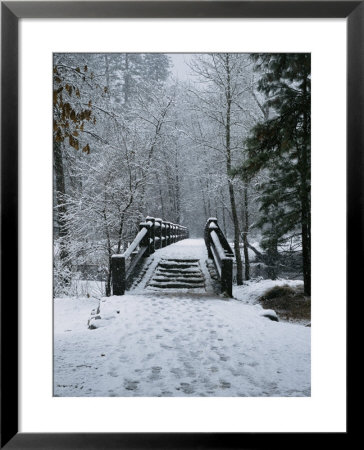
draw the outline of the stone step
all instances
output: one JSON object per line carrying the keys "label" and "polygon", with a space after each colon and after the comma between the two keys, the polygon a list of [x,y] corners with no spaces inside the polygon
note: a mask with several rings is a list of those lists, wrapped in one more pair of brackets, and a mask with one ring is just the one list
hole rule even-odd
{"label": "stone step", "polygon": [[199,273],[202,271],[197,267],[184,269],[174,268],[165,268],[159,267],[158,266],[157,271],[165,273],[172,273],[170,274],[177,273],[183,273],[187,274],[192,273]]}
{"label": "stone step", "polygon": [[204,283],[204,277],[192,278],[176,277],[172,279],[167,278],[163,277],[155,277],[157,276],[153,277],[152,282],[158,282],[167,283],[174,282],[193,283],[191,284],[200,283]]}
{"label": "stone step", "polygon": [[187,278],[192,278],[201,277],[203,278],[201,271],[189,272],[165,272],[159,271],[157,270],[154,275],[154,276],[158,276],[170,278],[182,277]]}
{"label": "stone step", "polygon": [[198,264],[199,262],[199,260],[197,259],[182,259],[172,258],[170,259],[161,259],[161,263],[175,262],[178,263],[191,263]]}
{"label": "stone step", "polygon": [[159,263],[151,280],[148,285],[148,287],[159,290],[170,289],[188,289],[205,288],[205,279],[200,267],[199,259],[192,259],[186,258],[178,259],[172,258],[170,259],[162,259]]}
{"label": "stone step", "polygon": [[205,286],[203,283],[197,284],[184,283],[180,282],[181,283],[175,282],[162,283],[158,283],[150,282],[149,287],[157,288],[162,289],[181,288],[188,288],[192,289],[199,288],[204,288]]}
{"label": "stone step", "polygon": [[158,267],[168,269],[185,269],[196,268],[200,266],[198,264],[194,264],[180,263],[182,264],[176,263],[159,263]]}

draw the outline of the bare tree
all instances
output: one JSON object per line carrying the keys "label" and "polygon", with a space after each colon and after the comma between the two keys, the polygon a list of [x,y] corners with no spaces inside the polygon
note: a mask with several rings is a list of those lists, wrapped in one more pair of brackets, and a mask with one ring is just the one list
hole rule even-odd
{"label": "bare tree", "polygon": [[237,284],[242,284],[243,280],[242,273],[242,262],[240,250],[240,228],[235,185],[238,181],[234,179],[233,172],[234,164],[242,158],[244,137],[249,127],[251,120],[250,114],[251,96],[251,65],[247,55],[223,53],[221,54],[197,55],[193,60],[190,67],[199,80],[190,89],[191,108],[201,118],[199,132],[194,134],[193,139],[196,146],[207,148],[220,160],[219,166],[225,166],[225,176],[229,197],[230,209],[234,232],[234,246],[237,268]]}

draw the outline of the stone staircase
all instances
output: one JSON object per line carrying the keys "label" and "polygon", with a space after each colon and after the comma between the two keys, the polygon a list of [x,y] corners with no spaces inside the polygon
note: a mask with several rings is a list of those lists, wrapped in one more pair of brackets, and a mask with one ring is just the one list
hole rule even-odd
{"label": "stone staircase", "polygon": [[154,290],[177,289],[205,289],[205,279],[201,269],[199,259],[183,259],[161,259],[156,268],[151,279],[148,284],[147,287]]}

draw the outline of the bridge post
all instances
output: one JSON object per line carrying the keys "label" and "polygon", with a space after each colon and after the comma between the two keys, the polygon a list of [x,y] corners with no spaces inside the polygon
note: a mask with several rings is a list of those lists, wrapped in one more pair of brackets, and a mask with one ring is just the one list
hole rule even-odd
{"label": "bridge post", "polygon": [[155,231],[155,249],[159,249],[162,248],[162,219],[158,218],[155,218],[155,227],[154,225]]}
{"label": "bridge post", "polygon": [[232,296],[232,289],[233,267],[233,262],[232,258],[223,258],[221,261],[221,291],[222,293],[226,292],[231,298]]}
{"label": "bridge post", "polygon": [[161,227],[161,248],[164,248],[166,245],[166,223],[163,221],[162,220]]}
{"label": "bridge post", "polygon": [[209,258],[213,260],[217,272],[221,283],[221,292],[226,294],[232,298],[233,263],[234,254],[225,236],[219,226],[216,218],[212,217],[207,220],[204,231],[204,238]]}
{"label": "bridge post", "polygon": [[124,295],[126,287],[125,257],[119,254],[117,255],[113,255],[112,258],[111,270],[112,272],[112,285],[113,295]]}
{"label": "bridge post", "polygon": [[164,222],[164,234],[165,238],[164,243],[165,241],[165,246],[168,246],[169,245],[168,240],[168,222]]}
{"label": "bridge post", "polygon": [[153,217],[147,216],[146,221],[147,223],[151,223],[151,225],[149,229],[150,242],[150,246],[149,253],[151,254],[155,252],[155,220]]}
{"label": "bridge post", "polygon": [[205,244],[207,248],[208,256],[208,258],[212,259],[213,257],[210,247],[210,227],[211,223],[214,223],[216,226],[217,228],[217,218],[212,217],[207,220],[204,232],[204,236]]}
{"label": "bridge post", "polygon": [[167,246],[171,244],[172,243],[171,240],[171,224],[170,222],[166,222],[166,226],[167,242]]}

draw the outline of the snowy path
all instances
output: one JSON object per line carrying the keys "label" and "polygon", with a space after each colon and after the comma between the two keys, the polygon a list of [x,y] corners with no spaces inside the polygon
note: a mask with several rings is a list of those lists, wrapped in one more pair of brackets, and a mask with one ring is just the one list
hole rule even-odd
{"label": "snowy path", "polygon": [[[124,296],[102,299],[100,303],[101,320],[97,320],[99,327],[93,330],[86,328],[91,309],[99,306],[96,299],[55,299],[54,392],[55,396],[310,396],[310,329],[299,325],[273,322],[261,316],[261,307],[244,304],[240,301],[220,298],[210,292],[208,283],[205,292],[190,293],[181,290],[162,293],[145,290],[142,282],[138,288]],[[205,251],[202,240],[188,240],[170,246],[157,252],[144,278],[152,275],[160,257],[181,257],[186,256],[198,258],[204,263]],[[206,271],[206,266],[201,263],[201,268]]]}

